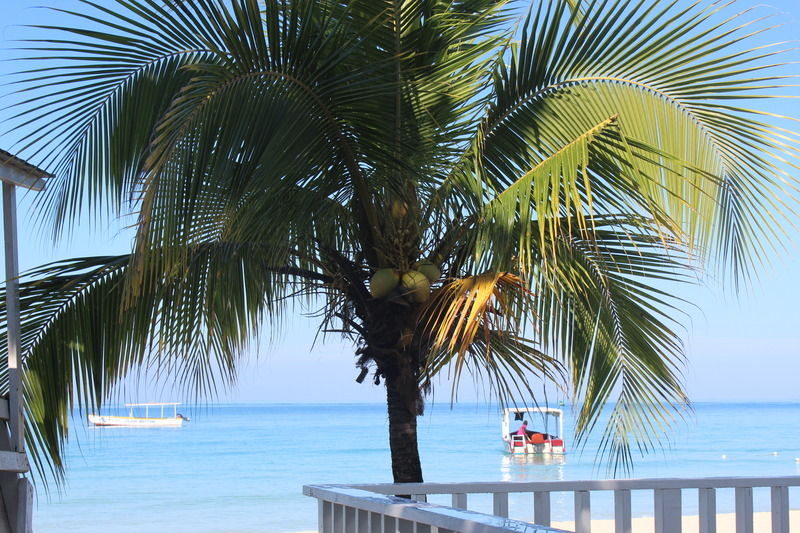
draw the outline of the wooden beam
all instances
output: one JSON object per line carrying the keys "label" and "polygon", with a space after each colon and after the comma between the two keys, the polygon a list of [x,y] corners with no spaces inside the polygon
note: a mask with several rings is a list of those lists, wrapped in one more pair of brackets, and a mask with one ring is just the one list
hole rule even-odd
{"label": "wooden beam", "polygon": [[451,506],[458,509],[467,509],[467,495],[462,493],[453,493],[451,500]]}
{"label": "wooden beam", "polygon": [[[2,493],[3,504],[2,520],[0,520],[0,533],[13,533],[12,525],[16,523],[16,519],[18,512],[18,489],[17,482],[19,478],[18,473],[0,471],[0,493]],[[5,451],[10,450],[11,446],[8,431],[7,424],[0,423],[0,450]]]}
{"label": "wooden beam", "polygon": [[0,164],[0,180],[6,184],[20,186],[24,188],[36,191],[44,190],[45,182],[43,178],[33,176],[15,167]]}
{"label": "wooden beam", "polygon": [[14,530],[14,533],[32,533],[32,515],[33,495],[34,491],[33,486],[28,478],[24,477],[17,480],[18,497],[17,498],[17,513]]}
{"label": "wooden beam", "polygon": [[[17,482],[19,478],[17,473],[7,472],[0,471],[0,492],[2,495],[3,505],[0,511],[0,533],[13,533],[12,524],[16,524],[16,518],[18,510],[18,491]],[[4,428],[0,433],[5,433]]]}
{"label": "wooden beam", "polygon": [[534,492],[534,523],[538,525],[547,526],[551,526],[551,503],[550,492]]}
{"label": "wooden beam", "polygon": [[771,488],[771,507],[772,533],[789,533],[790,519],[789,492],[787,487],[776,486]]}
{"label": "wooden beam", "polygon": [[590,491],[574,491],[574,511],[575,533],[591,533],[591,516],[590,495]]}
{"label": "wooden beam", "polygon": [[735,489],[735,513],[736,533],[754,533],[753,505],[753,489],[750,487],[739,487]]}
{"label": "wooden beam", "polygon": [[45,187],[45,179],[53,177],[52,175],[4,150],[0,150],[0,181],[13,185],[39,191]]}
{"label": "wooden beam", "polygon": [[496,516],[500,516],[505,518],[509,518],[509,497],[508,493],[493,493],[493,514]]}
{"label": "wooden beam", "polygon": [[614,521],[615,533],[632,533],[632,516],[631,495],[631,491],[626,489],[614,490],[615,521]]}
{"label": "wooden beam", "polygon": [[0,471],[6,472],[23,473],[28,472],[30,468],[29,462],[25,453],[21,453],[10,451],[0,451]]}
{"label": "wooden beam", "polygon": [[658,489],[654,490],[654,511],[655,533],[680,533],[682,526],[682,498],[681,489],[668,488],[670,489]]}
{"label": "wooden beam", "polygon": [[9,425],[12,451],[24,452],[24,430],[22,418],[21,396],[22,392],[19,350],[21,336],[18,279],[19,274],[17,239],[16,185],[3,182],[3,195],[4,243],[5,252],[6,290],[7,353],[9,389],[8,396],[9,400]]}
{"label": "wooden beam", "polygon": [[456,493],[475,494],[485,494],[497,492],[520,493],[547,492],[572,492],[580,490],[593,491],[607,491],[625,489],[631,490],[678,489],[690,489],[709,488],[726,489],[742,487],[771,487],[775,486],[800,487],[800,476],[781,476],[777,477],[756,476],[752,477],[665,478],[564,481],[525,481],[446,483],[358,484],[346,485],[350,488],[366,490],[380,494],[451,494]]}
{"label": "wooden beam", "polygon": [[717,518],[716,503],[716,489],[712,488],[702,488],[698,489],[699,533],[717,533],[717,529],[716,522]]}

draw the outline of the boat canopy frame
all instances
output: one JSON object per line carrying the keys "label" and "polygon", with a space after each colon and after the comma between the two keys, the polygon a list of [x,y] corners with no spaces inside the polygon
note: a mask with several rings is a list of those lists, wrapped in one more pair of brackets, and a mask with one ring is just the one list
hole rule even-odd
{"label": "boat canopy frame", "polygon": [[134,418],[133,411],[135,407],[145,407],[145,418],[149,418],[149,407],[160,407],[160,418],[164,418],[164,408],[167,406],[173,406],[173,417],[177,417],[177,406],[181,404],[178,402],[154,402],[150,403],[127,403],[123,405],[129,408],[129,416]]}
{"label": "boat canopy frame", "polygon": [[[523,413],[527,413],[532,415],[541,414],[545,421],[547,427],[547,417],[550,416],[557,418],[558,428],[557,438],[564,439],[563,428],[564,413],[562,409],[547,407],[508,407],[503,410],[502,428],[503,434],[503,438],[506,439],[511,431],[510,424],[510,418],[511,414]],[[545,431],[549,432],[546,426]]]}

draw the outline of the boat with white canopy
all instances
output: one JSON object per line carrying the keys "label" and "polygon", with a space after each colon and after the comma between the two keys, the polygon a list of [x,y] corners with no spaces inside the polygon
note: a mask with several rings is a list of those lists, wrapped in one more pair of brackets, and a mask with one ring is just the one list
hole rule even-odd
{"label": "boat with white canopy", "polygon": [[[502,437],[506,451],[513,454],[563,455],[566,451],[563,439],[563,413],[561,409],[542,407],[511,407],[503,410],[501,427]],[[517,423],[516,427],[512,427],[512,421]]]}
{"label": "boat with white canopy", "polygon": [[[116,416],[89,414],[88,417],[90,423],[96,426],[152,427],[179,427],[183,425],[184,421],[190,420],[177,412],[177,407],[181,403],[169,402],[163,402],[159,403],[137,403],[125,404],[125,407],[129,409],[129,416]],[[150,416],[151,408],[155,411],[160,411],[159,416]],[[170,409],[173,416],[169,416]],[[136,416],[142,414],[142,409],[144,416]]]}

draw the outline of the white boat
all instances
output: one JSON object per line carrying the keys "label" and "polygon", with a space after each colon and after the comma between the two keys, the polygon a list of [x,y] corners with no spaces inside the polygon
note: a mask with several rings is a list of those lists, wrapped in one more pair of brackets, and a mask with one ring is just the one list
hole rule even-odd
{"label": "white boat", "polygon": [[[184,421],[190,420],[177,412],[177,407],[180,403],[168,402],[165,403],[141,403],[125,404],[125,407],[129,408],[129,416],[116,416],[89,414],[88,419],[90,423],[96,426],[152,427],[181,427]],[[156,417],[150,417],[150,407],[160,408],[160,416]],[[144,408],[144,416],[135,416],[135,408]],[[172,416],[165,416],[165,408],[172,406]]]}
{"label": "white boat", "polygon": [[[524,408],[505,408],[502,417],[502,437],[506,451],[513,454],[563,455],[566,451],[563,439],[563,410],[554,408]],[[530,423],[523,434],[518,432],[525,421]],[[511,427],[512,422],[517,422],[516,427]]]}

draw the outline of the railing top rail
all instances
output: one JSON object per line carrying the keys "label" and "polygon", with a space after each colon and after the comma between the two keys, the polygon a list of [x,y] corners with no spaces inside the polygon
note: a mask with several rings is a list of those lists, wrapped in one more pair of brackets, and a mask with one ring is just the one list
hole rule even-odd
{"label": "railing top rail", "polygon": [[302,488],[304,494],[321,500],[380,514],[421,523],[453,531],[479,531],[487,533],[508,533],[509,531],[517,533],[570,533],[566,531],[467,510],[458,509],[414,501],[389,495],[380,494],[350,487],[334,485],[307,485]]}
{"label": "railing top rail", "polygon": [[629,479],[604,480],[556,481],[539,481],[535,482],[521,481],[493,482],[381,484],[356,484],[347,486],[381,494],[423,494],[488,493],[553,492],[619,490],[688,489],[713,488],[717,489],[751,487],[800,487],[800,475],[786,477],[725,477],[691,478]]}

